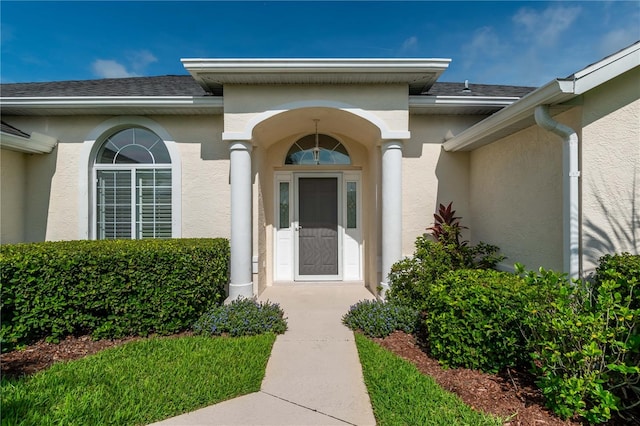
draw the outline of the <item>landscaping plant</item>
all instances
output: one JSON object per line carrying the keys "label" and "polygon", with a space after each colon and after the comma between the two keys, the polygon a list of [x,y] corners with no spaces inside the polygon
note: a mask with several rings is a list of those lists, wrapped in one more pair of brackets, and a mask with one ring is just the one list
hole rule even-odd
{"label": "landscaping plant", "polygon": [[[520,265],[518,270],[527,281],[535,285],[547,282],[555,282],[559,289],[559,295],[544,309],[531,309],[524,322],[534,362],[534,370],[538,378],[537,382],[549,407],[563,418],[579,416],[591,423],[600,423],[608,421],[616,411],[623,418],[630,414],[629,410],[640,405],[638,384],[640,377],[640,366],[637,361],[640,348],[639,321],[640,311],[637,307],[637,276],[616,275],[611,269],[598,269],[606,272],[596,279],[597,285],[577,280],[572,283],[565,275],[543,270],[525,273]],[[603,265],[612,258],[606,256]]]}
{"label": "landscaping plant", "polygon": [[283,311],[278,304],[257,301],[253,298],[244,298],[240,297],[229,304],[215,307],[203,314],[192,327],[197,334],[210,335],[248,336],[266,333],[283,334],[287,329],[287,323]]}
{"label": "landscaping plant", "polygon": [[385,337],[397,330],[403,331],[407,333],[413,333],[416,329],[418,318],[418,311],[409,307],[398,305],[394,303],[375,300],[364,300],[357,303],[351,307],[347,314],[343,316],[342,321],[346,326],[353,330],[360,330],[366,335],[372,337]]}
{"label": "landscaping plant", "polygon": [[229,267],[229,244],[227,239],[173,239],[167,240],[66,241],[0,246],[0,319],[1,323],[0,336],[3,352],[44,338],[54,342],[67,335],[92,334],[94,338],[110,338],[130,335],[169,334],[188,329],[206,309],[224,300]]}
{"label": "landscaping plant", "polygon": [[418,237],[415,242],[415,250],[413,256],[402,260],[394,264],[389,275],[390,289],[386,294],[386,298],[391,301],[418,309],[423,310],[430,286],[439,278],[450,271],[462,269],[491,269],[506,258],[499,254],[499,247],[482,242],[474,246],[469,245],[467,241],[461,240],[461,231],[467,228],[460,224],[460,217],[455,216],[455,210],[452,210],[452,203],[446,206],[440,203],[438,213],[434,214],[435,224],[427,229],[431,234],[424,234]]}
{"label": "landscaping plant", "polygon": [[526,342],[520,330],[520,326],[527,314],[527,307],[541,303],[549,289],[529,285],[515,274],[490,270],[457,270],[446,274],[431,286],[425,309],[425,331],[429,353],[447,367],[462,367],[489,372],[497,372],[505,367],[519,367],[528,365],[529,360],[526,349]]}

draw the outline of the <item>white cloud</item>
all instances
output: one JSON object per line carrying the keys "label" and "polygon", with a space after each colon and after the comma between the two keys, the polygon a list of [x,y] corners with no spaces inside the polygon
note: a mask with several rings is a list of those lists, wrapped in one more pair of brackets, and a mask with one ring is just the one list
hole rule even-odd
{"label": "white cloud", "polygon": [[540,12],[527,8],[520,9],[512,18],[513,23],[518,27],[516,30],[518,36],[538,45],[546,46],[550,46],[555,44],[563,33],[569,29],[576,20],[583,9],[578,6],[559,6],[553,5]]}
{"label": "white cloud", "polygon": [[504,54],[507,47],[502,41],[494,29],[488,26],[476,29],[471,39],[461,47],[462,57],[461,57],[463,66],[467,69],[474,67],[480,62],[484,62],[488,58],[494,59],[499,57]]}
{"label": "white cloud", "polygon": [[127,59],[127,65],[112,59],[97,59],[92,64],[92,68],[95,75],[101,78],[115,78],[136,77],[144,74],[146,67],[158,60],[152,53],[146,50],[142,50],[140,51],[132,52],[126,55]]}
{"label": "white cloud", "polygon": [[114,60],[109,60],[99,59],[94,61],[92,65],[93,71],[95,75],[101,78],[117,78],[134,77],[138,75],[127,70],[125,66]]}
{"label": "white cloud", "polygon": [[133,69],[137,71],[141,71],[145,69],[150,64],[158,61],[158,59],[150,52],[146,50],[141,50],[143,51],[134,52],[128,55],[129,60]]}
{"label": "white cloud", "polygon": [[406,53],[404,52],[415,50],[418,46],[418,39],[416,36],[412,36],[404,40],[404,41],[401,47],[401,52]]}

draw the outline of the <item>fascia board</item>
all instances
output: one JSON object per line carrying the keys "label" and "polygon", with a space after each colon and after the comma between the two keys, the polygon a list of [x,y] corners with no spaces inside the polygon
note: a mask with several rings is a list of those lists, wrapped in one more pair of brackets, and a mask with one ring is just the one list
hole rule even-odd
{"label": "fascia board", "polygon": [[476,106],[505,107],[517,101],[520,97],[486,97],[476,96],[472,97],[464,96],[409,96],[409,108],[414,109],[463,106]]}
{"label": "fascia board", "polygon": [[363,58],[351,59],[329,58],[275,59],[218,59],[196,58],[184,58],[180,61],[189,72],[208,71],[216,71],[230,73],[241,72],[264,73],[277,73],[297,71],[324,73],[344,72],[348,73],[359,72],[392,72],[400,70],[405,71],[417,71],[427,69],[445,71],[452,59],[438,58],[423,59],[417,58],[396,59],[386,58]]}
{"label": "fascia board", "polygon": [[57,139],[34,132],[31,136],[31,138],[24,138],[16,135],[0,132],[0,148],[26,153],[35,154],[44,154],[49,153],[53,150],[57,143]]}
{"label": "fascia board", "polygon": [[206,107],[217,108],[223,108],[223,99],[218,97],[194,97],[190,96],[184,97],[159,97],[155,96],[151,97],[134,97],[122,96],[120,97],[4,97],[0,98],[0,108],[10,107],[33,108],[71,108],[86,107],[90,108],[113,107],[122,107],[122,108],[143,106],[151,108],[165,108],[169,107],[173,108],[180,107],[187,108],[191,107],[198,108]]}
{"label": "fascia board", "polygon": [[406,83],[413,87],[416,94],[429,88],[449,66],[451,59],[437,58],[430,59],[416,58],[393,59],[389,58],[371,59],[332,59],[232,59],[183,58],[181,61],[184,67],[205,90],[218,89],[226,84],[308,84],[310,79],[321,85],[329,81],[343,81],[349,84],[356,75],[359,83],[372,83],[379,82],[380,76],[384,76],[396,83]]}
{"label": "fascia board", "polygon": [[574,74],[575,84],[575,94],[582,94],[640,65],[640,44],[637,44],[617,53]]}
{"label": "fascia board", "polygon": [[492,136],[508,128],[517,128],[518,123],[523,122],[532,116],[536,106],[544,104],[554,104],[566,101],[575,96],[573,81],[561,80],[554,80],[499,111],[482,121],[443,143],[444,151],[469,151],[485,145],[493,141]]}

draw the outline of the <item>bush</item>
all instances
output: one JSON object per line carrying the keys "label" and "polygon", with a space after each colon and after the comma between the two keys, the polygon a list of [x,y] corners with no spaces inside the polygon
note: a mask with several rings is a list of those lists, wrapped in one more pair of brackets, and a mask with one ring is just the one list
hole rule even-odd
{"label": "bush", "polygon": [[428,235],[424,234],[416,239],[415,245],[416,249],[412,258],[406,258],[394,264],[389,275],[390,289],[385,295],[387,300],[396,304],[410,307],[419,310],[423,310],[430,287],[439,277],[459,267],[454,261],[443,245],[430,239]]}
{"label": "bush", "polygon": [[96,338],[109,338],[127,335],[169,334],[189,328],[206,309],[224,301],[224,287],[228,281],[229,249],[228,241],[223,239],[176,239],[167,240],[68,241],[0,246],[1,318],[0,337],[3,351],[44,338],[54,342],[66,335],[90,333]]}
{"label": "bush", "polygon": [[258,302],[254,299],[239,298],[229,304],[212,308],[200,317],[193,327],[194,331],[198,334],[213,335],[248,336],[271,332],[275,334],[283,334],[287,329],[287,323],[282,310],[279,305],[268,302]]}
{"label": "bush", "polygon": [[[622,411],[640,403],[638,384],[640,377],[638,354],[640,347],[640,336],[638,330],[640,310],[631,308],[638,301],[633,298],[638,281],[619,276],[617,280],[602,278],[613,275],[609,272],[598,277],[596,286],[581,281],[571,282],[565,276],[542,270],[538,273],[528,272],[524,278],[533,284],[552,278],[558,281],[559,292],[555,300],[544,309],[531,310],[525,322],[529,330],[527,334],[534,361],[534,370],[538,378],[537,383],[542,391],[548,407],[564,418],[581,416],[591,423],[600,423],[609,420],[615,411]],[[606,263],[612,258],[606,257],[602,263]],[[599,270],[610,271],[609,267]]]}
{"label": "bush", "polygon": [[629,296],[631,299],[630,309],[640,309],[640,255],[632,255],[628,253],[621,253],[623,254],[605,255],[599,259],[599,265],[596,271],[594,286],[596,290],[604,281],[611,280],[619,282],[620,286],[618,290],[623,297]]}
{"label": "bush", "polygon": [[387,299],[419,310],[423,309],[431,284],[448,272],[461,269],[491,269],[506,258],[499,254],[499,247],[481,242],[475,246],[469,246],[467,241],[461,241],[461,230],[467,228],[460,224],[460,217],[456,217],[451,203],[447,206],[439,205],[438,213],[434,214],[435,224],[427,229],[432,232],[432,236],[424,234],[416,239],[415,245],[416,249],[412,258],[402,260],[393,265],[389,276],[390,290],[386,295]]}
{"label": "bush", "polygon": [[529,286],[518,276],[510,273],[487,270],[459,270],[448,273],[432,285],[427,300],[425,318],[425,327],[429,352],[443,364],[452,367],[463,367],[490,372],[496,372],[505,367],[527,365],[529,360],[526,350],[526,343],[519,328],[527,312],[527,307],[541,303],[545,300],[548,289]]}
{"label": "bush", "polygon": [[418,319],[418,311],[405,306],[400,306],[394,303],[388,303],[380,301],[364,300],[352,306],[347,314],[343,316],[342,321],[346,326],[353,330],[360,330],[366,335],[372,337],[386,337],[394,331],[399,330],[408,333],[412,333],[415,331]]}

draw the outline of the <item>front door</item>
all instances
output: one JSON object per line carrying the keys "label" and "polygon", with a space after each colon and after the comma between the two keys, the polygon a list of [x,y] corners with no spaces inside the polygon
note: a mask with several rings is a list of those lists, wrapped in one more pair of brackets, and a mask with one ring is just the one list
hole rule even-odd
{"label": "front door", "polygon": [[339,181],[338,177],[310,177],[298,176],[297,181],[298,198],[297,213],[297,256],[296,279],[303,280],[340,280],[339,255]]}

